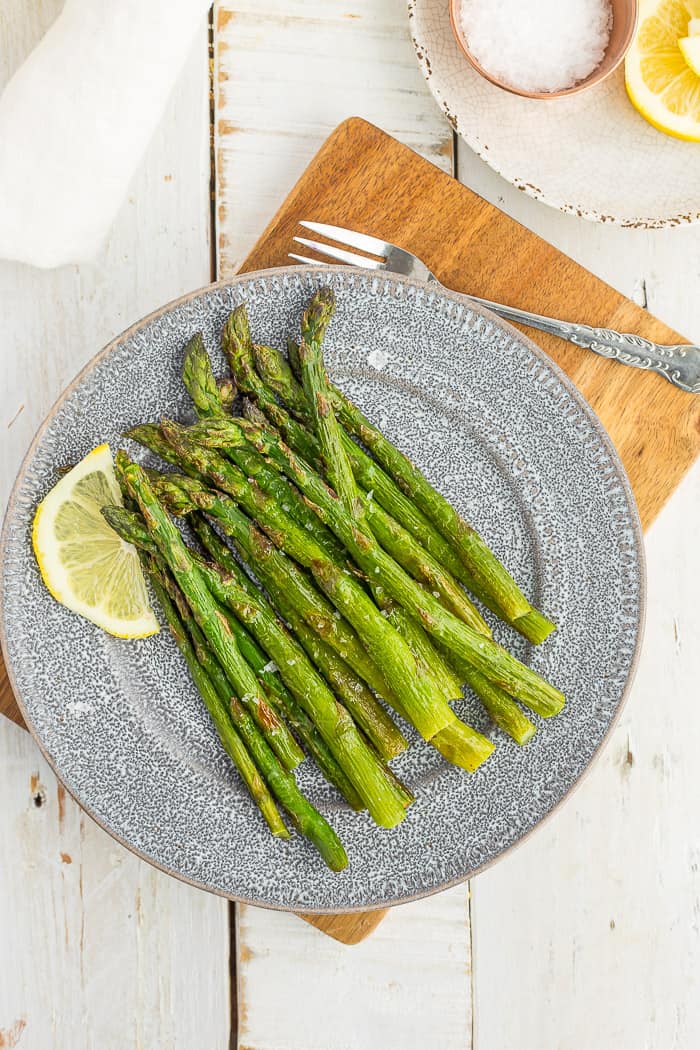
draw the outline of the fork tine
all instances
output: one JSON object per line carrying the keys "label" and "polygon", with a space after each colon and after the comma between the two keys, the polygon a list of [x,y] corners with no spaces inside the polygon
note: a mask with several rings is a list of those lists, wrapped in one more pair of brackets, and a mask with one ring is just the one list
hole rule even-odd
{"label": "fork tine", "polygon": [[294,241],[314,250],[321,254],[329,257],[349,265],[353,265],[371,269],[381,269],[385,268],[385,263],[381,261],[373,260],[355,253],[330,245],[324,244],[300,237],[293,237]]}
{"label": "fork tine", "polygon": [[315,233],[338,242],[375,255],[384,256],[388,250],[396,246],[377,238],[345,228],[327,224],[300,220],[298,224]]}
{"label": "fork tine", "polygon": [[293,253],[288,253],[288,258],[311,266],[324,267],[331,265],[323,260],[318,260]]}

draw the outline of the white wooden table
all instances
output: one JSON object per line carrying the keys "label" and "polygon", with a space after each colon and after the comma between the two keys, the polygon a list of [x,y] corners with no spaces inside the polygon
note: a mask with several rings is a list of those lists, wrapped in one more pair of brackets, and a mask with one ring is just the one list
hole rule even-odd
{"label": "white wooden table", "polygon": [[[36,1050],[392,1050],[434,1047],[440,1050],[689,1050],[700,1045],[700,614],[698,601],[700,470],[694,470],[681,486],[647,537],[649,600],[645,651],[624,716],[599,763],[571,801],[523,846],[467,886],[394,910],[371,938],[356,948],[342,947],[293,917],[229,904],[179,883],[133,857],[93,824],[62,791],[27,733],[0,718],[0,1046]],[[216,60],[211,65],[205,24],[107,243],[95,264],[47,272],[0,261],[2,384],[0,388],[0,498],[4,501],[34,430],[64,385],[108,339],[155,306],[211,280],[214,257],[222,274],[233,270],[329,131],[347,115],[362,115],[403,140],[695,340],[700,341],[700,227],[650,233],[595,226],[537,205],[499,179],[454,138],[435,107],[413,58],[403,0],[245,0],[218,4],[211,17]],[[0,10],[0,89],[61,8],[61,0],[3,0]],[[210,150],[210,88],[215,132]]]}

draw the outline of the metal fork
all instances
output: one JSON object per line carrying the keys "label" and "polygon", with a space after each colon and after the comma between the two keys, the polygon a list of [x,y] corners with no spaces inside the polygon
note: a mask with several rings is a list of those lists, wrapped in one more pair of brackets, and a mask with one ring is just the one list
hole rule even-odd
{"label": "metal fork", "polygon": [[[551,318],[465,294],[464,298],[487,308],[505,320],[518,322],[553,335],[607,358],[615,359],[626,365],[658,373],[680,389],[690,393],[700,393],[700,347],[692,345],[669,345],[657,344],[642,337]],[[319,235],[377,257],[373,259],[353,251],[301,237],[294,237],[294,241],[338,262],[377,271],[382,270],[405,275],[424,281],[440,284],[439,280],[416,255],[391,243],[372,236],[329,224],[301,221],[301,226]],[[327,265],[324,261],[289,252],[289,258],[311,265]]]}

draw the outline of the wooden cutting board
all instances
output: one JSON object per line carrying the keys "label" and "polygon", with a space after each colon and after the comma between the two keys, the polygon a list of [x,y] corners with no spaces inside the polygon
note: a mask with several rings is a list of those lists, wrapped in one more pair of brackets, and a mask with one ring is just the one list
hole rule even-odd
{"label": "wooden cutting board", "polygon": [[[390,240],[416,253],[447,287],[552,316],[635,333],[659,342],[685,342],[681,336],[505,214],[373,126],[355,117],[341,124],[324,144],[240,268],[242,272],[287,264],[300,218],[346,226]],[[692,464],[700,449],[700,397],[680,392],[662,378],[611,362],[540,332],[526,331],[564,369],[601,419],[617,449],[632,484],[644,528],[648,527]],[[343,915],[302,917],[330,935],[349,944],[362,940],[379,924],[386,911],[377,910]],[[22,725],[22,720],[0,660],[0,711]]]}

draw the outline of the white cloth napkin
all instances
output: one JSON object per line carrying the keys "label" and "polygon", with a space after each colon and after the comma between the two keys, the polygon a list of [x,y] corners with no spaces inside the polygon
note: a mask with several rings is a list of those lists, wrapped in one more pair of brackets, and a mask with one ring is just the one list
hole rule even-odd
{"label": "white cloth napkin", "polygon": [[210,0],[67,0],[64,9],[34,51],[11,79],[0,99],[0,256],[44,267],[89,261],[98,251],[121,204],[133,174],[157,124]]}

